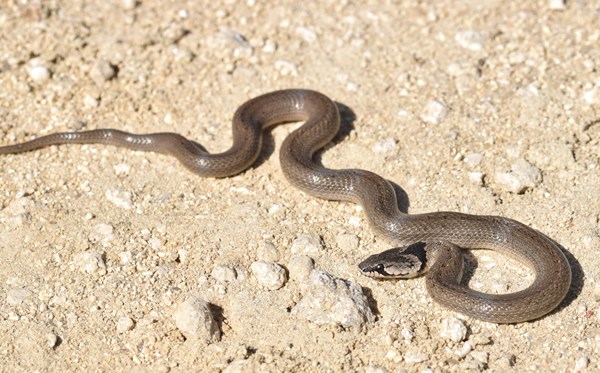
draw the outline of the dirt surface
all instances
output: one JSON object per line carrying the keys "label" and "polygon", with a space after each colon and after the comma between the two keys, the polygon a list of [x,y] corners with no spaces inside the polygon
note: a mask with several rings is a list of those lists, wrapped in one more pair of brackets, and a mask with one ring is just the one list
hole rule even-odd
{"label": "dirt surface", "polygon": [[[194,139],[213,153],[227,149],[231,141],[230,121],[236,108],[251,97],[277,89],[303,87],[321,91],[341,104],[345,131],[319,157],[328,168],[366,168],[398,184],[406,194],[400,206],[412,213],[445,210],[512,217],[545,233],[564,248],[573,268],[573,288],[559,310],[537,321],[516,325],[496,325],[461,316],[436,304],[427,295],[423,278],[399,282],[380,282],[361,276],[355,264],[370,254],[387,248],[384,241],[371,232],[361,210],[352,204],[316,200],[288,185],[279,168],[277,148],[295,125],[274,128],[259,162],[245,173],[226,179],[201,179],[168,156],[100,146],[64,146],[0,158],[0,357],[3,371],[369,371],[598,371],[600,327],[599,298],[600,198],[600,3],[592,1],[483,2],[273,1],[106,1],[102,2],[5,0],[0,7],[0,143],[9,144],[57,131],[110,127],[138,133],[172,130]],[[301,235],[320,238],[322,246],[310,255],[319,269],[362,285],[377,319],[362,329],[316,324],[290,313],[303,295],[302,284],[290,278],[279,290],[267,290],[257,282],[250,264],[267,259],[288,267],[292,242]],[[470,286],[490,292],[514,291],[533,280],[528,270],[491,252],[473,252]],[[223,335],[218,342],[185,337],[173,320],[177,306],[193,295],[207,301]],[[455,341],[443,336],[444,320],[457,316],[467,328],[467,335]],[[218,275],[214,268],[233,270],[234,278]]]}

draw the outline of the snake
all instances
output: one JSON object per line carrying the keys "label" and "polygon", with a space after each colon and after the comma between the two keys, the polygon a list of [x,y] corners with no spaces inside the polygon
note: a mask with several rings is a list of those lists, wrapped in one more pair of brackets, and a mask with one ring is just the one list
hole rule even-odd
{"label": "snake", "polygon": [[[377,235],[381,235],[393,248],[368,257],[358,265],[361,273],[374,279],[411,278],[424,274],[427,291],[435,302],[454,311],[479,320],[501,324],[511,324],[535,320],[550,313],[564,300],[571,284],[571,268],[564,254],[555,242],[537,230],[510,218],[442,211],[417,214],[401,213],[394,188],[386,179],[370,171],[359,169],[331,169],[314,160],[315,153],[333,140],[341,125],[340,113],[335,102],[321,92],[305,89],[287,89],[264,94],[247,101],[236,110],[232,123],[232,147],[218,154],[209,153],[199,144],[179,134],[168,132],[145,134],[135,134],[115,129],[98,129],[75,132],[53,133],[20,143],[0,147],[0,154],[21,153],[52,145],[69,144],[102,144],[167,154],[175,157],[192,172],[203,177],[223,178],[239,174],[253,165],[261,151],[264,130],[273,125],[289,122],[304,122],[284,139],[280,149],[280,165],[285,178],[294,186],[309,195],[323,199],[349,202],[361,205],[369,225]],[[522,290],[501,294],[484,293],[471,289],[462,279],[464,267],[463,249],[483,249],[492,250],[516,260],[533,272],[535,280]]]}

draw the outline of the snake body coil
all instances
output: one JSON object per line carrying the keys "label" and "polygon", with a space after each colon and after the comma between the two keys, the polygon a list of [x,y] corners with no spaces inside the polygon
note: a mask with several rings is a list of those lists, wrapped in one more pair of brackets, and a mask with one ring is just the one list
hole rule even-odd
{"label": "snake body coil", "polygon": [[[24,152],[55,144],[80,143],[99,143],[173,155],[194,173],[208,177],[223,177],[237,174],[251,166],[258,157],[262,144],[262,129],[278,123],[305,120],[304,124],[285,139],[280,152],[280,161],[283,172],[291,184],[310,195],[324,199],[348,201],[359,204],[363,207],[371,227],[393,245],[408,246],[414,255],[411,260],[423,260],[417,266],[429,268],[427,283],[428,290],[436,301],[461,313],[487,321],[499,323],[515,323],[539,318],[557,307],[566,295],[571,283],[571,271],[565,256],[553,242],[542,234],[514,220],[493,216],[478,216],[452,212],[442,212],[408,215],[399,211],[394,190],[385,179],[368,171],[355,169],[335,170],[325,168],[312,161],[313,154],[331,140],[339,130],[340,119],[337,107],[329,98],[315,91],[295,89],[269,93],[248,101],[236,111],[233,121],[233,146],[221,154],[209,154],[195,143],[175,133],[161,133],[140,135],[109,129],[52,134],[19,144],[0,147],[0,154]],[[460,284],[462,273],[462,259],[452,244],[469,249],[481,248],[494,250],[512,257],[529,267],[537,277],[527,289],[510,294],[492,295],[474,291]],[[360,264],[363,273],[378,277],[386,276],[385,263],[375,256]],[[417,273],[410,273],[401,277],[411,277]],[[437,257],[445,258],[434,262]],[[384,256],[384,262],[391,256]]]}

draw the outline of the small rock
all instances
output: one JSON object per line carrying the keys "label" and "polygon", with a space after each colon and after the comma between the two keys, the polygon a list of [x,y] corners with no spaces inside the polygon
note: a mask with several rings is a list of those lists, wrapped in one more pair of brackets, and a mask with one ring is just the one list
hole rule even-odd
{"label": "small rock", "polygon": [[590,89],[584,92],[582,97],[585,102],[590,105],[595,105],[600,103],[600,86],[597,85]]}
{"label": "small rock", "polygon": [[299,27],[296,29],[296,33],[300,36],[308,43],[313,43],[317,40],[317,36],[315,32],[312,30],[308,28],[304,27]]}
{"label": "small rock", "polygon": [[178,306],[173,315],[178,329],[189,339],[196,339],[203,340],[208,343],[219,341],[221,337],[221,333],[218,326],[211,313],[209,304],[203,300],[197,297],[190,297]]}
{"label": "small rock", "polygon": [[548,0],[548,7],[552,10],[562,10],[566,9],[566,5],[565,0]]}
{"label": "small rock", "polygon": [[489,360],[489,353],[485,351],[472,351],[470,355],[475,359],[485,364],[487,364]]}
{"label": "small rock", "polygon": [[99,58],[94,64],[90,72],[90,76],[94,82],[98,85],[102,85],[106,82],[114,78],[117,72],[115,67],[105,60]]}
{"label": "small rock", "polygon": [[470,153],[464,157],[464,161],[467,166],[473,168],[477,166],[481,163],[483,159],[483,155],[479,153]]}
{"label": "small rock", "polygon": [[59,338],[56,334],[52,333],[47,333],[45,337],[46,341],[46,345],[48,348],[52,348],[56,347],[57,343],[59,342]]}
{"label": "small rock", "polygon": [[320,237],[315,235],[300,235],[292,242],[291,249],[291,254],[303,254],[311,256],[311,257],[318,256],[323,248]]}
{"label": "small rock", "polygon": [[97,252],[83,252],[75,255],[74,260],[75,265],[78,266],[81,271],[91,274],[97,273],[102,275],[106,273],[106,267],[103,255]]}
{"label": "small rock", "polygon": [[455,40],[457,44],[466,49],[473,51],[481,51],[484,47],[484,39],[481,33],[477,31],[471,30],[459,32],[455,35]]}
{"label": "small rock", "polygon": [[110,242],[114,237],[114,228],[108,224],[101,223],[96,225],[93,233],[90,238],[94,241],[100,242],[104,247],[108,246]]}
{"label": "small rock", "polygon": [[32,210],[34,206],[34,202],[28,197],[20,197],[11,201],[4,209],[0,210],[0,222],[5,222],[9,223],[14,226],[20,226],[30,221],[31,219],[31,215],[30,210]]}
{"label": "small rock", "polygon": [[90,109],[94,109],[98,107],[99,103],[98,99],[95,97],[89,94],[85,94],[83,100],[83,102],[84,106]]}
{"label": "small rock", "polygon": [[370,308],[366,297],[363,292],[362,288],[356,283],[337,278],[326,272],[319,270],[313,270],[310,275],[309,282],[306,293],[292,310],[293,315],[306,319],[318,325],[327,325],[331,324],[340,325],[345,328],[350,327],[356,327],[361,328],[368,324],[373,323],[375,318]]}
{"label": "small rock", "polygon": [[105,197],[111,202],[118,207],[126,209],[132,209],[132,193],[123,189],[119,188],[115,188],[113,189],[108,189],[105,193]]}
{"label": "small rock", "polygon": [[251,264],[251,269],[257,280],[259,284],[266,288],[270,290],[276,290],[280,288],[285,284],[286,278],[286,273],[284,268],[277,263],[260,261],[257,261]]}
{"label": "small rock", "polygon": [[388,370],[382,367],[375,365],[370,365],[365,368],[365,373],[388,373]]}
{"label": "small rock", "polygon": [[541,171],[536,167],[532,165],[524,159],[518,159],[511,167],[511,171],[508,173],[497,172],[495,175],[496,182],[503,186],[507,191],[518,194],[523,193],[526,189],[538,186],[542,179]]}
{"label": "small rock", "polygon": [[296,65],[290,62],[282,60],[277,60],[274,65],[275,69],[279,71],[280,75],[285,76],[296,76],[298,73],[298,69]]}
{"label": "small rock", "polygon": [[404,358],[405,362],[412,364],[417,364],[428,360],[429,358],[428,354],[422,353],[405,353]]}
{"label": "small rock", "polygon": [[473,347],[471,343],[467,341],[458,349],[454,351],[454,353],[457,357],[462,359],[463,358],[469,354],[472,350]]}
{"label": "small rock", "polygon": [[459,342],[465,340],[467,335],[467,328],[462,320],[455,317],[450,317],[444,319],[441,324],[440,332],[440,336],[444,338],[448,339],[454,342]]}
{"label": "small rock", "polygon": [[237,276],[235,269],[231,267],[217,265],[212,269],[211,275],[214,279],[221,283],[232,282],[236,280]]}
{"label": "small rock", "polygon": [[435,124],[439,124],[444,121],[448,113],[447,107],[441,102],[437,100],[429,100],[426,104],[421,114],[421,119],[428,123]]}
{"label": "small rock", "polygon": [[589,358],[585,356],[583,356],[576,360],[574,370],[574,372],[578,372],[583,370],[588,367],[589,363]]}
{"label": "small rock", "polygon": [[48,68],[44,66],[33,66],[29,68],[29,75],[32,80],[36,83],[43,83],[50,79],[50,72]]}
{"label": "small rock", "polygon": [[120,4],[123,9],[127,10],[131,10],[135,8],[138,4],[138,0],[120,0]]}
{"label": "small rock", "polygon": [[25,299],[31,295],[31,291],[21,288],[16,288],[8,290],[6,297],[6,300],[7,304],[14,305],[20,305]]}
{"label": "small rock", "polygon": [[298,282],[303,282],[309,278],[310,274],[314,268],[314,263],[313,259],[308,256],[304,255],[295,255],[290,258],[288,263],[288,267],[290,278]]}
{"label": "small rock", "polygon": [[469,180],[469,181],[476,185],[482,186],[484,183],[484,173],[480,172],[471,172],[468,174]]}
{"label": "small rock", "polygon": [[386,352],[385,359],[391,361],[395,363],[398,363],[402,361],[402,356],[396,349],[392,348],[387,353]]}
{"label": "small rock", "polygon": [[280,258],[279,252],[276,247],[272,242],[268,241],[264,241],[259,244],[257,255],[259,260],[270,262],[277,262]]}
{"label": "small rock", "polygon": [[386,138],[388,139],[383,139],[376,142],[375,143],[372,147],[372,151],[376,153],[388,153],[395,149],[395,148],[397,144],[396,140],[392,138]]}
{"label": "small rock", "polygon": [[128,316],[124,316],[118,319],[116,327],[118,333],[123,333],[129,331],[133,329],[135,325],[134,321],[129,317]]}
{"label": "small rock", "polygon": [[336,236],[336,241],[339,247],[343,250],[349,252],[356,250],[359,246],[359,237],[353,234],[340,234]]}

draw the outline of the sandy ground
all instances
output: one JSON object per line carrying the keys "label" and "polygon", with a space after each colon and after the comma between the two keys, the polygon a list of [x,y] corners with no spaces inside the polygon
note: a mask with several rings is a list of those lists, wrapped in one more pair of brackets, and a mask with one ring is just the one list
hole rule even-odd
{"label": "sandy ground", "polygon": [[[277,89],[303,87],[320,90],[344,106],[344,133],[319,157],[330,168],[366,168],[400,185],[407,197],[402,206],[412,213],[442,210],[508,216],[536,228],[558,242],[566,251],[574,272],[573,286],[564,304],[555,312],[535,322],[499,326],[464,317],[431,302],[423,278],[399,282],[377,282],[360,275],[355,263],[387,246],[371,232],[360,209],[351,204],[316,200],[289,186],[278,167],[277,147],[295,125],[274,128],[259,163],[239,176],[218,180],[198,178],[168,156],[97,146],[54,147],[26,154],[0,157],[0,351],[1,371],[392,371],[594,371],[599,369],[600,323],[599,301],[600,139],[600,3],[591,1],[484,2],[284,1],[111,1],[99,2],[3,0],[0,7],[0,141],[8,144],[57,131],[112,127],[134,132],[174,131],[194,139],[216,153],[230,145],[230,120],[236,108],[248,98]],[[290,245],[300,234],[321,238],[323,247],[312,255],[317,268],[360,284],[369,295],[377,321],[362,329],[317,325],[289,313],[302,295],[302,286],[290,279],[279,291],[261,288],[250,270],[251,263],[266,256],[286,267],[292,255]],[[532,277],[527,270],[490,252],[475,252],[470,286],[491,292],[524,288]],[[222,333],[220,341],[209,343],[184,337],[172,318],[179,304],[194,294],[210,303]],[[462,319],[468,334],[457,343],[440,335],[443,320],[456,316]],[[516,194],[502,177],[517,178],[524,163],[526,180],[515,182],[526,190]],[[237,280],[217,281],[214,267],[235,269]],[[344,244],[347,237],[358,238],[358,245]]]}

